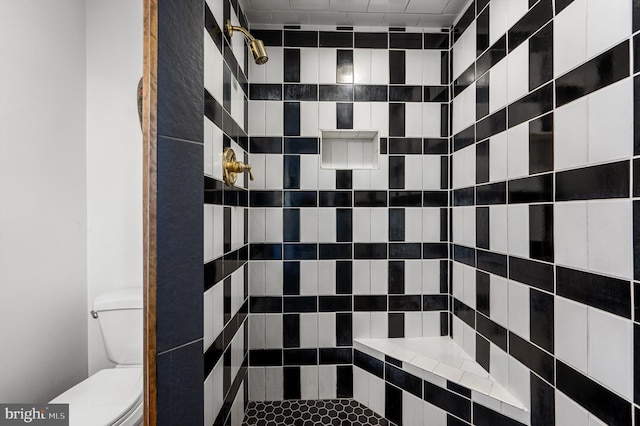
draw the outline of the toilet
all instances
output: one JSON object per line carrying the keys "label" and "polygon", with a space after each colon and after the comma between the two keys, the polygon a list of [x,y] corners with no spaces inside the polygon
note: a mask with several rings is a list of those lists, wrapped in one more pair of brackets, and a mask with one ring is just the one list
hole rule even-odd
{"label": "toilet", "polygon": [[50,403],[69,403],[69,426],[132,426],[141,424],[143,416],[143,376],[142,372],[143,350],[143,305],[141,288],[129,288],[102,294],[95,299],[92,314],[99,322],[108,359],[117,365],[113,368],[103,369],[53,399]]}

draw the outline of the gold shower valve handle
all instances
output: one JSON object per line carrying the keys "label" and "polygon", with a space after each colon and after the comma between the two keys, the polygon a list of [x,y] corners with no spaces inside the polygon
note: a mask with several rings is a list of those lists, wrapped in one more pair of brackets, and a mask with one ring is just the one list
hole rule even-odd
{"label": "gold shower valve handle", "polygon": [[223,155],[223,179],[228,186],[233,186],[237,179],[237,173],[242,173],[247,170],[249,173],[250,180],[254,180],[250,165],[237,161],[235,153],[232,148],[225,148]]}

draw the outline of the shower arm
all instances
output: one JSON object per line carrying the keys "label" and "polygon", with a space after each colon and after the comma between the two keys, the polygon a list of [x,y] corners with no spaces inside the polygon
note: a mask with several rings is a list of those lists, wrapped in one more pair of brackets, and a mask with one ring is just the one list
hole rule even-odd
{"label": "shower arm", "polygon": [[242,33],[250,42],[255,40],[255,39],[246,29],[241,26],[234,26],[232,25],[230,20],[227,20],[226,24],[225,25],[225,30],[227,34],[231,37],[234,31],[238,31]]}

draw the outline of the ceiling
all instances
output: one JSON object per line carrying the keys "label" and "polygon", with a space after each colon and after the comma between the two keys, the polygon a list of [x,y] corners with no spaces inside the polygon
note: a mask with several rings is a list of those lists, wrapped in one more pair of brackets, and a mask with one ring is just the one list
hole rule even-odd
{"label": "ceiling", "polygon": [[240,0],[249,22],[254,24],[301,25],[389,26],[400,26],[424,28],[443,28],[451,26],[459,14],[471,0]]}

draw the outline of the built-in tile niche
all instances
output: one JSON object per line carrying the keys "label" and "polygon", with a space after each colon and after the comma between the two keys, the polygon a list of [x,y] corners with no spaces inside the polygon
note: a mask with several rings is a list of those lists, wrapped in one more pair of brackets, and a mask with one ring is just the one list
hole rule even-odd
{"label": "built-in tile niche", "polygon": [[328,169],[379,169],[379,164],[380,145],[379,140],[379,132],[372,130],[321,130],[321,168]]}

